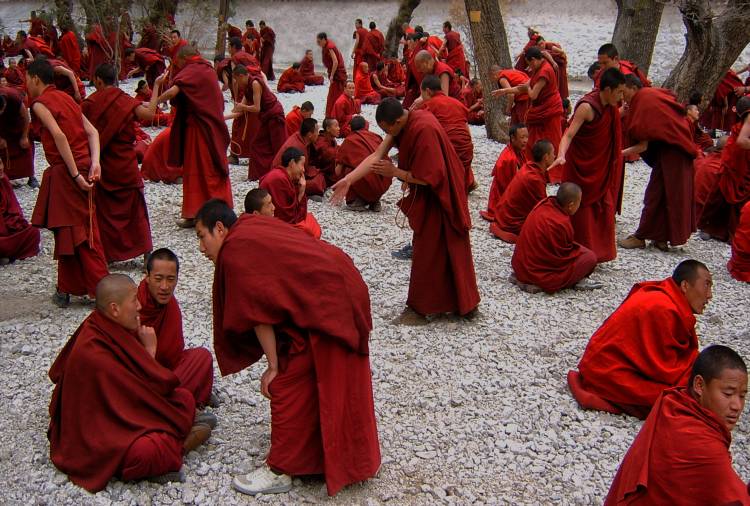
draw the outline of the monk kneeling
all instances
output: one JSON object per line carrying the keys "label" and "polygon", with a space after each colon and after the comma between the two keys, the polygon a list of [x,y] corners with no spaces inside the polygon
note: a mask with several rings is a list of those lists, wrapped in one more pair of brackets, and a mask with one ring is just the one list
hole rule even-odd
{"label": "monk kneeling", "polygon": [[542,290],[548,293],[553,293],[566,288],[590,289],[601,288],[601,284],[585,279],[597,265],[596,253],[575,241],[570,217],[576,213],[580,205],[582,196],[581,188],[574,183],[565,182],[559,187],[556,197],[548,197],[537,204],[528,216],[522,228],[515,247],[512,259],[513,276],[512,281],[517,283],[523,290],[535,293]]}
{"label": "monk kneeling", "polygon": [[369,335],[372,327],[368,289],[352,260],[337,247],[310,237],[275,218],[244,213],[238,220],[225,202],[211,199],[198,213],[196,228],[201,252],[215,263],[213,292],[214,308],[214,347],[222,375],[238,373],[266,356],[267,367],[260,380],[261,393],[271,401],[271,443],[266,465],[249,474],[235,476],[232,486],[240,492],[253,495],[287,492],[292,487],[292,475],[324,475],[329,495],[334,495],[344,486],[373,477],[380,467],[380,453],[373,401],[369,357]]}
{"label": "monk kneeling", "polygon": [[101,279],[96,288],[96,308],[81,325],[65,345],[49,371],[50,379],[56,384],[50,404],[49,436],[51,461],[75,483],[92,492],[102,490],[114,475],[126,481],[157,477],[160,482],[184,480],[180,470],[184,453],[196,448],[210,437],[211,427],[203,422],[194,424],[195,402],[192,394],[180,386],[180,378],[155,360],[158,344],[154,329],[139,324],[139,305],[136,284],[125,274],[110,274]]}
{"label": "monk kneeling", "polygon": [[747,365],[736,352],[726,346],[714,345],[703,350],[693,364],[687,388],[666,389],[657,400],[650,414],[623,460],[610,488],[604,505],[631,504],[666,504],[737,505],[750,503],[747,487],[734,469],[730,452],[731,434],[738,422],[743,410],[748,387]]}
{"label": "monk kneeling", "polygon": [[663,389],[686,385],[694,361],[698,353],[698,340],[695,330],[695,314],[701,314],[712,295],[712,276],[705,265],[695,260],[685,260],[678,265],[671,277],[661,281],[649,281],[636,284],[620,307],[611,315],[593,335],[578,366],[579,372],[573,371],[568,372],[568,386],[582,408],[600,410],[616,414],[625,413],[642,419],[646,417]]}
{"label": "monk kneeling", "polygon": [[173,252],[166,248],[161,248],[150,254],[146,263],[146,276],[141,282],[138,288],[138,298],[141,308],[139,312],[141,325],[153,327],[157,337],[156,361],[172,371],[179,378],[182,388],[189,390],[193,394],[197,406],[204,406],[210,402],[213,379],[213,366],[211,353],[204,347],[185,349],[181,310],[178,302],[174,295],[179,273],[179,260]]}

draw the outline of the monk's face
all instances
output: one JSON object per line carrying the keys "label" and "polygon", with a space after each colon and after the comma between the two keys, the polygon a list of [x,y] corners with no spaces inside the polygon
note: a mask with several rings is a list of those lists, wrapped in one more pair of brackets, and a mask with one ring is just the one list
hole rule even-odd
{"label": "monk's face", "polygon": [[528,128],[521,128],[516,130],[515,136],[511,137],[511,143],[514,148],[518,151],[524,151],[527,146],[529,137]]}
{"label": "monk's face", "polygon": [[169,302],[173,295],[177,284],[178,279],[177,264],[173,261],[162,259],[155,259],[151,269],[147,274],[146,278],[147,286],[150,294],[158,304],[165,305]]}
{"label": "monk's face", "polygon": [[744,408],[745,400],[748,388],[748,377],[746,372],[740,369],[725,368],[719,376],[706,383],[699,374],[693,380],[692,388],[694,395],[701,406],[711,411],[724,421],[730,432],[737,424]]}
{"label": "monk's face", "polygon": [[625,88],[625,84],[622,84],[613,89],[611,88],[605,88],[600,92],[600,96],[605,104],[609,105],[616,106],[623,100],[623,96]]}
{"label": "monk's face", "polygon": [[200,221],[196,221],[195,229],[197,237],[199,241],[199,248],[200,252],[215,264],[221,247],[228,231],[222,222],[216,222],[212,232]]}
{"label": "monk's face", "polygon": [[631,87],[625,86],[623,90],[623,100],[628,103],[630,103],[635,95],[639,90],[637,87]]}
{"label": "monk's face", "polygon": [[293,184],[297,184],[302,177],[304,177],[304,171],[305,157],[303,156],[297,161],[291,160],[287,168],[286,168],[289,178]]}
{"label": "monk's face", "polygon": [[139,313],[141,306],[137,298],[137,288],[134,283],[120,303],[110,302],[108,309],[108,317],[130,331],[137,331],[139,327]]}
{"label": "monk's face", "polygon": [[333,120],[330,124],[327,129],[327,133],[333,137],[338,137],[338,136],[340,132],[340,128],[339,124],[337,120]]}
{"label": "monk's face", "polygon": [[232,77],[233,81],[237,84],[238,88],[238,89],[242,89],[246,88],[249,80],[249,75],[247,74],[239,74],[235,73]]}
{"label": "monk's face", "polygon": [[34,98],[39,96],[44,86],[42,82],[37,76],[33,76],[29,74],[26,74],[26,84],[27,90],[30,96]]}
{"label": "monk's face", "polygon": [[266,195],[263,200],[260,210],[254,212],[254,214],[257,214],[270,217],[274,216],[275,207],[273,203],[271,195]]}
{"label": "monk's face", "polygon": [[352,82],[347,82],[344,92],[347,96],[351,98],[354,96],[355,88],[354,83]]}
{"label": "monk's face", "polygon": [[581,201],[581,195],[579,194],[578,198],[573,202],[570,203],[565,206],[565,211],[569,216],[573,216],[577,212],[580,207]]}
{"label": "monk's face", "polygon": [[597,56],[597,60],[599,64],[602,71],[611,68],[619,68],[619,58],[612,58],[605,54]]}
{"label": "monk's face", "polygon": [[702,314],[705,307],[712,298],[712,277],[710,271],[699,267],[696,278],[692,283],[687,280],[683,280],[680,285],[681,290],[685,296],[694,314]]}
{"label": "monk's face", "polygon": [[320,38],[316,38],[316,43],[319,47],[323,48],[326,44],[327,40],[325,39]]}
{"label": "monk's face", "polygon": [[175,46],[178,44],[180,37],[175,33],[171,33],[170,36],[170,40],[173,46]]}
{"label": "monk's face", "polygon": [[317,140],[319,136],[319,129],[316,123],[316,126],[314,130],[307,135],[307,139],[310,144],[314,144]]}
{"label": "monk's face", "polygon": [[687,117],[693,122],[697,122],[700,116],[700,112],[697,106],[693,105],[691,105],[687,107],[686,112]]}
{"label": "monk's face", "polygon": [[309,50],[305,52],[305,58],[312,61],[313,57],[312,51]]}
{"label": "monk's face", "polygon": [[362,62],[360,65],[360,72],[364,73],[365,74],[369,73],[369,66],[366,62]]}
{"label": "monk's face", "polygon": [[312,110],[306,110],[300,109],[300,113],[302,117],[306,119],[312,117],[312,115],[314,111]]}
{"label": "monk's face", "polygon": [[540,58],[539,59],[535,58],[530,58],[532,59],[526,59],[527,65],[534,71],[538,70],[542,65],[544,61],[544,59]]}

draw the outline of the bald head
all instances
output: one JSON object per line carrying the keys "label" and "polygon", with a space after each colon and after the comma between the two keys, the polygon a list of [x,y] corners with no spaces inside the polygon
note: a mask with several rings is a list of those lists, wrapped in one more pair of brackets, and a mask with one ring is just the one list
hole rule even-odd
{"label": "bald head", "polygon": [[200,55],[198,49],[191,45],[185,45],[178,51],[177,55],[177,59],[184,59],[186,58]]}
{"label": "bald head", "polygon": [[582,189],[577,184],[570,182],[564,182],[559,186],[556,196],[557,203],[567,214],[572,215],[577,211],[580,205],[582,194]]}
{"label": "bald head", "polygon": [[122,274],[109,274],[100,280],[96,288],[96,308],[111,320],[115,321],[125,328],[134,331],[138,329],[138,312],[140,308],[137,299],[137,288],[134,282],[129,276]]}
{"label": "bald head", "polygon": [[420,50],[416,55],[414,60],[417,68],[421,73],[426,74],[432,73],[434,66],[435,60],[433,56],[429,51],[425,50]]}

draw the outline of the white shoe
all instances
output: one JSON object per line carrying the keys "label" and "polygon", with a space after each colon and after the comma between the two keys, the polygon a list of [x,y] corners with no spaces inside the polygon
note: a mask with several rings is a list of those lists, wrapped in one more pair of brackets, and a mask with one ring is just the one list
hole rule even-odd
{"label": "white shoe", "polygon": [[284,474],[276,474],[266,465],[265,465],[248,474],[236,476],[233,481],[233,488],[242,493],[250,495],[285,493],[292,489],[292,480],[291,476]]}
{"label": "white shoe", "polygon": [[584,278],[577,283],[573,288],[576,290],[593,290],[603,288],[603,283],[592,280],[589,278]]}

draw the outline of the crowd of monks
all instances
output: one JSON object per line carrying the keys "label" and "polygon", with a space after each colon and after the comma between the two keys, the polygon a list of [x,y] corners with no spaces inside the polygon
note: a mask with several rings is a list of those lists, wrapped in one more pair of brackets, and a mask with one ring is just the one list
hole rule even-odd
{"label": "crowd of monks", "polygon": [[[316,74],[312,49],[281,73],[273,91],[275,32],[264,22],[227,27],[227,53],[209,61],[175,29],[164,36],[148,25],[136,47],[127,32],[96,24],[80,43],[72,22],[63,25],[61,38],[50,22],[32,12],[31,29],[3,42],[0,90],[0,264],[38,255],[41,227],[52,231],[57,271],[53,303],[65,308],[74,296],[86,296],[96,307],[65,344],[48,373],[54,385],[48,434],[52,462],[74,482],[95,493],[112,480],[183,481],[182,457],[209,439],[214,426],[213,355],[205,348],[185,349],[180,306],[174,295],[181,263],[172,250],[153,246],[143,180],[182,184],[181,228],[194,228],[201,253],[215,265],[213,289],[214,353],[221,375],[237,373],[266,357],[259,388],[271,405],[271,444],[265,466],[233,480],[234,489],[250,495],[287,492],[298,475],[323,475],[329,495],[378,473],[380,453],[371,382],[368,341],[372,327],[369,291],[356,266],[342,250],[321,239],[325,232],[306,204],[327,197],[355,212],[377,212],[395,177],[403,184],[397,220],[413,229],[412,242],[394,257],[412,259],[408,295],[397,324],[422,325],[446,316],[475,319],[480,302],[470,238],[469,195],[477,186],[470,126],[484,124],[482,82],[472,77],[459,33],[446,21],[441,38],[405,24],[401,58],[387,57],[384,37],[374,22],[355,21],[350,63],[325,31],[315,37],[326,74]],[[509,282],[530,293],[602,287],[589,277],[601,263],[616,259],[617,249],[653,247],[665,251],[684,244],[699,227],[701,239],[731,242],[733,255],[727,267],[733,278],[750,283],[750,87],[730,71],[710,101],[699,96],[681,104],[670,91],[653,86],[640,68],[620,57],[614,44],[602,45],[589,72],[595,86],[570,108],[566,53],[533,29],[513,68],[494,68],[495,96],[505,96],[510,138],[494,165],[487,209],[481,213],[494,237],[514,245]],[[568,372],[568,387],[581,407],[646,419],[614,479],[606,504],[671,504],[687,498],[698,504],[750,504],[748,490],[731,466],[728,447],[747,393],[747,366],[736,352],[719,344],[700,350],[694,324],[712,297],[712,273],[698,260],[683,260],[665,280],[639,282],[591,338],[576,370]],[[638,229],[618,241],[614,222],[622,206],[626,162],[640,158],[652,168]],[[257,182],[239,215],[234,210],[229,168],[248,158],[247,179]],[[277,95],[328,84],[324,111],[307,100],[286,113]],[[25,218],[9,181],[19,178],[39,189],[30,224]],[[145,277],[139,282],[108,271],[112,263],[144,256]],[[363,104],[376,105],[375,120],[385,136],[376,134],[361,114]],[[38,182],[34,168],[34,150],[41,148],[49,165]],[[118,80],[141,77],[133,97],[118,88]],[[152,140],[142,127],[166,127]],[[230,112],[225,113],[224,91],[231,97]],[[83,80],[95,87],[87,96]]]}

